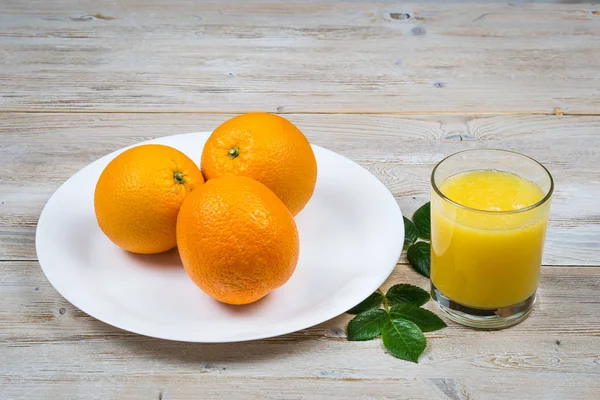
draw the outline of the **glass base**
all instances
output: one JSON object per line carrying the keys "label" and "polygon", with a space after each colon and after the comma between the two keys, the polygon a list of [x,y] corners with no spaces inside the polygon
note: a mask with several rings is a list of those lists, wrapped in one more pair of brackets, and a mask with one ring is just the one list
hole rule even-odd
{"label": "glass base", "polygon": [[493,330],[506,328],[517,324],[524,320],[532,309],[536,299],[536,294],[535,292],[527,299],[517,304],[510,306],[492,309],[482,309],[466,306],[458,303],[448,298],[439,291],[432,283],[431,286],[431,295],[440,311],[449,319],[462,325],[479,329],[486,329]]}

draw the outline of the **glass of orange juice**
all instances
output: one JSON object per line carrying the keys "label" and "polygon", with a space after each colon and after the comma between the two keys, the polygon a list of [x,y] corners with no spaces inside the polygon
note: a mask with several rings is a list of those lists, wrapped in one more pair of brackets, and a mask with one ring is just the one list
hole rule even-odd
{"label": "glass of orange juice", "polygon": [[473,149],[453,154],[436,165],[431,176],[432,191],[431,200],[431,273],[432,295],[441,311],[450,319],[467,326],[488,329],[500,329],[519,323],[529,314],[535,301],[540,272],[545,235],[554,183],[549,171],[540,163],[526,156],[510,151],[491,149]]}

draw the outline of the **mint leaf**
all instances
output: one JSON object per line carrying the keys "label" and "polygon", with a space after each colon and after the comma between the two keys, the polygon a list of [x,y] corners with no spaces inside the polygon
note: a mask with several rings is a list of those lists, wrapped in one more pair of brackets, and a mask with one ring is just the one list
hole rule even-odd
{"label": "mint leaf", "polygon": [[410,264],[415,271],[428,278],[430,278],[430,244],[426,242],[417,242],[409,247],[407,253],[407,257]]}
{"label": "mint leaf", "polygon": [[430,240],[431,229],[430,202],[425,203],[425,204],[415,211],[412,218],[415,225],[421,238],[426,240]]}
{"label": "mint leaf", "polygon": [[375,338],[381,334],[383,328],[388,321],[389,323],[389,314],[383,310],[374,308],[359,314],[348,323],[347,330],[347,338],[351,341],[363,341]]}
{"label": "mint leaf", "polygon": [[346,312],[352,314],[358,314],[369,309],[374,308],[380,306],[383,300],[383,295],[378,292],[374,292],[368,297],[360,303]]}
{"label": "mint leaf", "polygon": [[386,294],[386,297],[390,303],[410,303],[417,306],[420,306],[428,302],[430,298],[430,296],[428,292],[416,286],[408,284],[396,284],[390,288]]}
{"label": "mint leaf", "polygon": [[424,332],[429,332],[441,329],[447,326],[443,320],[442,320],[436,315],[430,311],[408,303],[401,303],[393,306],[390,310],[391,319],[403,319],[411,321],[415,324]]}
{"label": "mint leaf", "polygon": [[414,223],[407,218],[403,216],[404,224],[404,229],[405,233],[404,242],[404,249],[406,249],[411,245],[417,241],[419,236],[419,233]]}
{"label": "mint leaf", "polygon": [[419,356],[422,354],[426,346],[426,339],[419,327],[412,322],[405,320],[392,319],[383,329],[382,334],[383,344],[390,354],[398,358],[416,363],[418,363]]}

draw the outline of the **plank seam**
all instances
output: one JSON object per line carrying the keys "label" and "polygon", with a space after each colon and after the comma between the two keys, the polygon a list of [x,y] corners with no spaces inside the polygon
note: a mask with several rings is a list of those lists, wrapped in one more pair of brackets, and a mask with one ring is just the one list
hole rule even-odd
{"label": "plank seam", "polygon": [[[534,111],[508,111],[504,112],[474,111],[467,112],[461,111],[360,111],[356,110],[344,111],[276,111],[262,110],[266,112],[271,112],[275,114],[287,115],[336,115],[395,115],[418,116],[445,115],[476,115],[480,116],[513,115],[534,115],[557,116],[600,116],[600,112],[565,112],[559,109],[556,109],[550,112]],[[256,112],[256,110],[238,110],[220,111],[198,110],[88,110],[72,110],[58,109],[44,110],[17,109],[13,110],[0,110],[0,114],[184,114],[217,115],[240,114],[251,112]]]}

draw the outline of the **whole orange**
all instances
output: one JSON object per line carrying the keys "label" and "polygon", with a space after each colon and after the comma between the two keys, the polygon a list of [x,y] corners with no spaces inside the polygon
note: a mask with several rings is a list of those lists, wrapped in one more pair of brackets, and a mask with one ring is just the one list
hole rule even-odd
{"label": "whole orange", "polygon": [[281,200],[264,185],[250,178],[238,176],[223,176],[206,182],[203,186],[192,193],[184,202],[179,213],[177,225],[177,239],[179,252],[185,269],[193,281],[206,293],[215,299],[228,304],[247,304],[258,300],[288,281],[295,269],[299,253],[299,237],[293,217]]}
{"label": "whole orange", "polygon": [[283,117],[267,113],[247,113],[230,119],[219,126],[211,135],[206,143],[202,154],[201,165],[205,178],[209,180],[224,175],[238,175],[250,177],[262,183],[272,190],[284,203],[295,217],[305,207],[313,193],[317,177],[317,163],[309,141],[297,127]]}
{"label": "whole orange", "polygon": [[127,150],[116,157],[106,166],[97,183],[94,196],[94,206],[98,224],[107,237],[122,249],[136,253],[147,254],[164,252],[176,246],[176,223],[179,210],[184,199],[196,188],[203,184],[204,180],[199,168],[188,156],[173,148],[162,145],[142,145]]}

